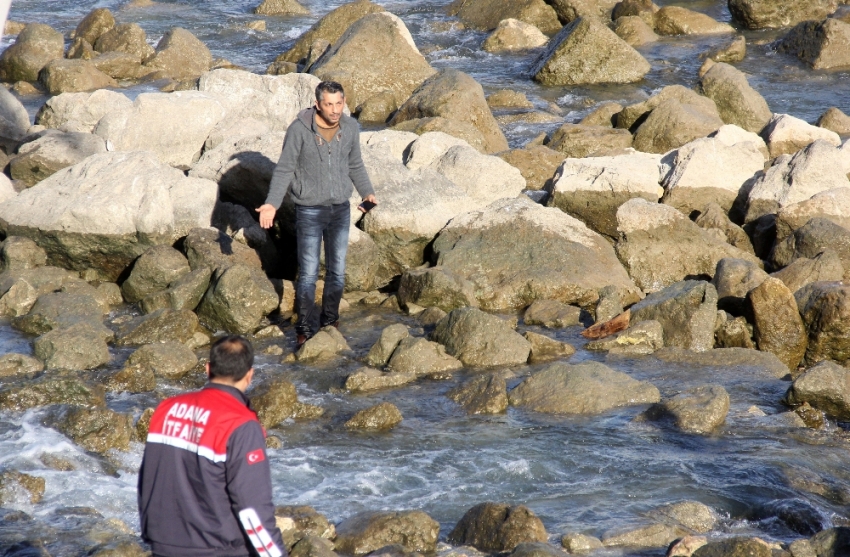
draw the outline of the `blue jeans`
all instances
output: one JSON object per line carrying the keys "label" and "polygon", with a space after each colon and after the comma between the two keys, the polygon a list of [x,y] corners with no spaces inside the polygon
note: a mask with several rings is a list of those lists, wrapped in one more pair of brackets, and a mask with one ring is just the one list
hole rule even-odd
{"label": "blue jeans", "polygon": [[[311,337],[322,327],[332,324],[339,319],[339,306],[344,287],[346,257],[348,244],[350,220],[350,211],[348,203],[324,206],[304,206],[296,205],[296,230],[299,271],[296,287],[296,296],[298,307],[297,333]],[[315,305],[315,291],[319,268],[321,247],[323,240],[325,249],[325,282],[320,313]]]}

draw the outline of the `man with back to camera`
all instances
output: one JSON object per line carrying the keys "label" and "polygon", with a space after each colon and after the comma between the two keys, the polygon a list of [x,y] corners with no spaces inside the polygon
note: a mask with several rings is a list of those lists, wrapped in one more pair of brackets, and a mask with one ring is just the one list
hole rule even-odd
{"label": "man with back to camera", "polygon": [[244,393],[253,379],[253,347],[243,336],[229,335],[213,343],[206,368],[209,381],[203,389],[169,398],[159,404],[151,419],[143,460],[139,471],[138,496],[142,538],[151,545],[154,557],[282,557],[286,555],[280,532],[276,526],[272,500],[270,468],[265,451],[265,432]]}
{"label": "man with back to camera", "polygon": [[[358,209],[365,214],[377,201],[361,156],[358,125],[354,119],[344,114],[345,100],[343,88],[338,82],[326,81],[316,87],[316,104],[312,107],[301,111],[295,121],[287,129],[281,155],[273,174],[268,195],[264,204],[257,209],[261,227],[269,229],[286,194],[290,192],[296,211],[296,230],[299,274],[296,286],[296,298],[298,309],[296,350],[324,326],[338,326],[340,302],[344,287],[345,260],[347,251],[350,221],[349,200],[354,185],[364,202]],[[315,289],[318,275],[321,244],[323,239],[325,247],[325,282],[320,313],[315,307]]]}

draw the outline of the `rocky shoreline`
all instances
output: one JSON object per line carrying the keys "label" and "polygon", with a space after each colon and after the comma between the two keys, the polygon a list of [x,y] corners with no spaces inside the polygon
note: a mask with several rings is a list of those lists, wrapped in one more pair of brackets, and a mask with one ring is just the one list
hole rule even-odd
{"label": "rocky shoreline", "polygon": [[[117,22],[109,9],[94,9],[67,38],[45,24],[11,25],[18,40],[0,56],[0,97],[0,148],[6,171],[0,178],[0,315],[32,340],[32,352],[0,354],[0,411],[14,415],[33,410],[46,411],[45,423],[106,462],[145,438],[151,406],[138,415],[109,408],[109,397],[141,395],[154,402],[170,389],[198,386],[209,340],[224,331],[248,335],[262,345],[266,356],[310,369],[361,363],[334,388],[345,395],[373,393],[472,370],[478,374],[445,394],[472,416],[518,411],[591,418],[619,408],[635,408],[634,422],[699,436],[717,435],[730,413],[730,392],[712,380],[671,394],[616,369],[616,358],[643,358],[731,366],[752,363],[788,388],[773,419],[784,427],[823,431],[840,441],[850,417],[850,304],[844,279],[850,268],[850,142],[850,117],[830,107],[816,125],[772,110],[735,64],[747,54],[739,29],[787,29],[776,50],[797,56],[814,70],[850,67],[843,39],[850,36],[850,11],[831,0],[807,2],[728,0],[734,26],[682,7],[654,5],[650,0],[455,1],[447,9],[458,25],[492,32],[481,47],[489,52],[541,51],[528,76],[547,86],[630,83],[643,79],[651,65],[634,47],[671,35],[728,35],[730,41],[707,57],[692,89],[674,84],[629,107],[605,102],[584,119],[542,134],[523,147],[511,150],[493,110],[532,108],[524,94],[506,89],[486,97],[481,85],[463,71],[431,67],[402,20],[371,1],[360,0],[332,10],[258,76],[214,56],[191,32],[175,27],[153,49],[140,25]],[[614,551],[704,557],[745,555],[802,557],[842,555],[850,548],[850,515],[832,517],[832,527],[787,544],[751,537],[713,536],[720,513],[696,500],[658,507],[647,526],[592,537],[580,532],[552,532],[525,506],[483,501],[469,510],[442,543],[439,523],[420,510],[360,512],[336,525],[310,507],[280,507],[276,514],[295,557],[511,554],[515,557],[541,557]],[[361,133],[362,154],[381,205],[361,219],[353,203],[345,304],[408,315],[416,326],[397,323],[384,328],[365,351],[329,327],[292,353],[294,253],[291,206],[285,204],[272,232],[258,227],[252,210],[263,202],[288,123],[306,106],[321,78],[344,83],[351,113],[372,130]],[[0,469],[0,537],[7,556],[47,555],[50,535],[40,535],[31,515],[11,509],[22,499],[35,506],[45,494],[44,479],[17,469]],[[318,420],[325,409],[300,399],[294,382],[270,373],[251,394],[272,448],[281,448],[288,420]],[[122,556],[146,555],[131,527],[80,508],[68,511],[68,520],[89,532],[79,554]],[[397,406],[384,401],[345,418],[347,431],[390,431],[405,419]],[[557,330],[587,325],[585,350],[608,354],[606,361],[567,362],[577,348],[557,338]],[[40,89],[52,95],[32,122],[18,97]],[[305,13],[294,0],[265,0],[257,15]],[[120,88],[142,82],[159,84],[163,92],[126,97]],[[521,113],[526,122],[550,122],[545,112]],[[65,463],[48,457],[47,468],[63,471]]]}

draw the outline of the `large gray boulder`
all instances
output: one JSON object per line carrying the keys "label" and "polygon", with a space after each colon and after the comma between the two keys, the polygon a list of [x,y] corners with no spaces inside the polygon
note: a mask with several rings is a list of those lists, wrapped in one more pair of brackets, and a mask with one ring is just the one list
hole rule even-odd
{"label": "large gray boulder", "polygon": [[48,369],[67,370],[71,371],[78,370],[92,369],[109,363],[111,358],[104,333],[89,323],[81,322],[70,326],[52,330],[36,338],[33,344],[34,355],[43,362]]}
{"label": "large gray boulder", "polygon": [[470,414],[498,414],[504,412],[508,406],[508,399],[505,379],[497,374],[480,375],[449,391],[446,396],[460,405]]}
{"label": "large gray boulder", "polygon": [[18,99],[4,87],[0,92],[0,139],[3,143],[12,142],[15,144],[24,138],[27,134],[31,123],[28,111]]}
{"label": "large gray boulder", "polygon": [[297,73],[279,76],[258,75],[247,71],[227,69],[216,69],[202,75],[198,82],[198,91],[215,98],[227,111],[222,123],[245,119],[252,119],[267,125],[269,130],[278,132],[286,130],[302,109],[311,107],[315,102],[315,88],[321,80],[313,75]]}
{"label": "large gray boulder", "polygon": [[91,155],[107,152],[106,145],[103,139],[88,133],[68,133],[57,132],[46,134],[35,140],[24,144],[19,148],[17,157],[13,158],[10,164],[10,172],[13,179],[18,180],[30,187],[61,170],[69,166],[75,165]]}
{"label": "large gray boulder", "polygon": [[119,327],[116,337],[116,344],[120,346],[135,345],[142,345],[175,341],[184,343],[188,342],[199,328],[198,318],[191,310],[180,310],[162,309],[147,315],[135,318]]}
{"label": "large gray boulder", "polygon": [[662,154],[682,146],[695,139],[707,136],[722,127],[724,122],[716,110],[706,110],[702,103],[694,104],[683,103],[673,98],[661,102],[656,106],[637,130],[634,137],[634,148],[639,151]]}
{"label": "large gray boulder", "polygon": [[713,276],[718,262],[725,257],[744,259],[760,264],[759,260],[752,254],[736,248],[691,221],[679,211],[668,205],[652,203],[640,198],[635,198],[621,205],[617,212],[619,238],[616,244],[616,252],[631,277],[639,287],[646,291],[654,292],[691,276]]}
{"label": "large gray boulder", "polygon": [[341,83],[345,87],[347,107],[354,109],[372,97],[388,90],[392,92],[396,105],[400,105],[435,71],[418,50],[409,31],[401,19],[387,11],[367,15],[355,22],[325,54],[311,66],[310,72],[323,80],[332,80]]}
{"label": "large gray boulder", "polygon": [[123,52],[132,55],[138,62],[143,62],[153,56],[155,52],[154,48],[147,43],[147,39],[145,31],[136,23],[125,23],[116,25],[116,26],[100,35],[100,36],[93,45],[95,51],[102,53],[109,52]]}
{"label": "large gray boulder", "polygon": [[510,551],[520,544],[527,542],[546,542],[548,536],[541,520],[529,509],[522,505],[514,506],[498,503],[486,502],[477,505],[468,510],[449,534],[448,542],[458,545],[470,545],[481,551]]}
{"label": "large gray boulder", "polygon": [[254,9],[253,13],[260,15],[309,15],[310,11],[299,3],[297,0],[264,0]]}
{"label": "large gray boulder", "polygon": [[196,227],[208,225],[217,196],[217,186],[214,182],[186,177],[180,171],[161,164],[152,154],[144,152],[95,154],[74,166],[62,170],[41,182],[37,188],[31,188],[0,205],[0,229],[4,234],[30,237],[46,250],[49,262],[71,269],[80,270],[93,269],[103,280],[114,281],[140,255],[153,245],[166,244],[170,245]]}
{"label": "large gray boulder", "polygon": [[664,341],[666,346],[680,347],[699,352],[712,349],[714,345],[714,330],[717,313],[717,291],[711,283],[693,280],[684,280],[650,295],[630,308],[632,321],[656,320],[661,323],[664,331]]}
{"label": "large gray boulder", "polygon": [[812,125],[802,119],[786,114],[775,114],[770,119],[761,133],[765,139],[769,148],[771,157],[775,158],[785,154],[793,154],[819,140],[827,142],[838,148],[842,143],[839,135],[828,129]]}
{"label": "large gray boulder", "polygon": [[655,32],[661,35],[711,35],[735,33],[734,28],[728,24],[719,22],[708,15],[678,6],[665,6],[654,14]]}
{"label": "large gray boulder", "polygon": [[521,383],[508,394],[511,405],[542,413],[591,415],[600,414],[619,407],[658,402],[661,398],[658,389],[650,383],[636,380],[624,373],[616,371],[601,363],[595,362],[584,362],[573,365],[558,363],[532,375]]}
{"label": "large gray boulder", "polygon": [[167,78],[181,80],[197,78],[209,70],[213,62],[213,57],[206,45],[190,32],[178,26],[169,30],[158,43],[153,57],[145,61],[145,67],[158,78]]}
{"label": "large gray boulder", "polygon": [[710,232],[721,235],[719,237],[735,247],[750,254],[754,254],[754,248],[749,237],[742,227],[732,222],[729,217],[729,213],[716,203],[710,202],[704,206],[702,210],[698,211],[699,215],[694,221],[698,226]]}
{"label": "large gray boulder", "polygon": [[543,208],[524,196],[519,198],[499,200],[485,209],[461,215],[452,220],[434,241],[435,263],[474,283],[480,307],[490,310],[520,309],[537,299],[550,299],[583,306],[592,306],[598,298],[600,289],[612,284],[633,301],[637,299],[635,286],[617,259],[611,246],[602,236],[592,231],[579,221],[555,208]]}
{"label": "large gray boulder", "polygon": [[57,95],[66,92],[82,92],[111,87],[117,87],[118,83],[111,77],[100,70],[91,62],[87,60],[71,59],[58,59],[48,62],[39,73],[39,80],[50,95]]}
{"label": "large gray boulder", "polygon": [[732,258],[723,258],[717,262],[716,270],[712,282],[717,292],[718,300],[718,307],[735,315],[742,315],[745,310],[745,300],[748,293],[766,280],[770,276],[759,265],[751,261]]}
{"label": "large gray boulder", "polygon": [[812,259],[828,249],[834,252],[838,257],[845,272],[845,278],[850,278],[847,273],[850,268],[850,230],[823,218],[816,217],[784,239],[776,243],[769,259],[775,268],[782,268],[790,264],[797,259],[804,258]]}
{"label": "large gray boulder", "polygon": [[795,379],[785,396],[785,403],[795,406],[807,403],[817,409],[822,411],[839,420],[847,420],[850,416],[850,372],[847,368],[830,361],[823,361],[805,371],[804,373]]}
{"label": "large gray boulder", "polygon": [[644,416],[651,420],[662,421],[670,420],[676,428],[689,433],[702,434],[710,434],[718,427],[723,424],[729,409],[730,402],[729,395],[721,385],[706,385],[688,390],[665,399],[649,408]]}
{"label": "large gray boulder", "polygon": [[349,430],[387,431],[398,425],[403,420],[403,416],[397,407],[390,402],[384,402],[357,412],[352,418],[345,422],[344,427]]}
{"label": "large gray boulder", "polygon": [[335,550],[341,553],[360,556],[390,545],[398,544],[406,552],[434,552],[439,532],[439,524],[423,511],[364,511],[345,520],[336,526]]}
{"label": "large gray boulder", "polygon": [[[224,107],[215,97],[198,91],[180,91],[172,93],[141,93],[130,108],[109,113],[100,120],[93,132],[108,142],[108,146],[117,151],[135,151],[146,150],[155,153],[162,162],[174,166],[190,167],[199,158],[205,142],[210,132],[227,113]],[[181,122],[179,130],[175,133],[174,122]]]}
{"label": "large gray boulder", "polygon": [[12,323],[15,328],[31,334],[42,334],[55,329],[59,329],[80,323],[91,324],[93,329],[106,333],[108,339],[112,334],[102,326],[101,320],[109,307],[102,307],[92,295],[63,292],[52,292],[40,296],[27,314],[13,319]]}
{"label": "large gray boulder", "polygon": [[526,183],[519,170],[495,156],[485,155],[466,145],[456,145],[451,147],[441,156],[432,161],[427,169],[435,171],[455,184],[476,203],[467,210],[492,203],[498,200],[519,195],[525,187]]}
{"label": "large gray boulder", "polygon": [[202,322],[213,330],[224,330],[232,333],[245,334],[254,332],[258,327],[262,318],[278,308],[280,300],[273,286],[263,273],[249,267],[238,264],[216,272],[211,284],[198,309],[198,315]]}
{"label": "large gray boulder", "polygon": [[30,23],[19,33],[15,42],[0,54],[0,80],[11,82],[20,81],[34,82],[38,80],[39,71],[52,60],[61,59],[64,54],[64,39],[62,34],[47,25],[36,23]]}
{"label": "large gray boulder", "polygon": [[832,69],[850,66],[850,55],[843,46],[850,41],[850,24],[835,18],[828,18],[822,21],[808,21],[798,24],[779,44],[778,50],[784,52],[795,55],[816,70]]}
{"label": "large gray boulder", "polygon": [[64,93],[50,98],[39,110],[35,118],[35,123],[46,127],[79,132],[92,133],[100,119],[108,113],[130,109],[134,103],[121,93],[107,90],[99,90],[91,93]]}
{"label": "large gray boulder", "polygon": [[844,268],[840,258],[834,250],[828,249],[812,258],[806,258],[802,257],[795,260],[790,264],[782,269],[770,275],[781,280],[788,287],[791,292],[795,292],[810,283],[824,281],[842,281],[844,276]]}
{"label": "large gray boulder", "polygon": [[638,153],[618,156],[564,160],[553,176],[551,183],[546,189],[550,194],[547,205],[558,208],[583,222],[594,231],[611,238],[617,238],[617,225],[616,212],[620,205],[632,198],[639,197],[656,203],[664,192],[659,184],[661,178],[659,167],[661,156]]}
{"label": "large gray boulder", "polygon": [[595,18],[581,17],[565,26],[550,42],[549,46],[535,63],[531,70],[535,80],[545,85],[559,86],[604,83],[628,83],[640,81],[650,69],[650,65],[642,55]]}
{"label": "large gray boulder", "polygon": [[842,111],[836,107],[831,107],[824,112],[819,118],[816,124],[821,127],[840,134],[838,135],[850,135],[850,117]]}
{"label": "large gray boulder", "polygon": [[683,104],[692,106],[699,112],[711,115],[718,115],[717,108],[713,101],[681,85],[672,85],[664,87],[646,100],[625,107],[616,115],[615,123],[618,128],[628,129],[635,133],[652,111],[664,102],[673,99]]}
{"label": "large gray boulder", "polygon": [[548,37],[533,25],[511,18],[500,22],[498,26],[485,40],[482,44],[482,50],[493,53],[521,51],[544,46],[548,41]]}
{"label": "large gray boulder", "polygon": [[179,251],[167,245],[161,245],[150,248],[135,261],[129,276],[122,285],[122,293],[125,300],[131,303],[137,302],[155,292],[166,289],[169,285],[191,271],[186,257]]}
{"label": "large gray boulder", "polygon": [[169,380],[176,380],[181,378],[194,368],[197,364],[198,360],[193,351],[184,344],[175,341],[144,345],[131,354],[126,363],[126,367],[131,367],[150,372],[153,376]]}
{"label": "large gray boulder", "polygon": [[486,367],[527,363],[531,348],[530,344],[505,321],[475,308],[461,308],[452,311],[438,323],[431,336],[433,340],[445,346],[447,353],[459,359],[464,365],[472,367]]}
{"label": "large gray boulder", "polygon": [[399,342],[387,364],[387,369],[394,374],[409,375],[416,377],[438,375],[443,375],[460,369],[464,366],[461,361],[447,353],[443,345],[423,338],[409,337],[403,339]]}
{"label": "large gray boulder", "polygon": [[402,276],[397,295],[400,305],[405,306],[412,303],[422,307],[437,307],[447,312],[459,308],[478,305],[473,284],[468,280],[447,269],[439,267],[407,269]]}
{"label": "large gray boulder", "polygon": [[633,47],[638,47],[658,41],[659,37],[654,31],[652,26],[645,21],[639,16],[622,16],[614,21],[613,31],[628,44]]}
{"label": "large gray boulder", "polygon": [[754,142],[747,142],[729,146],[723,140],[716,138],[701,138],[688,143],[677,149],[673,158],[671,172],[665,176],[663,184],[665,191],[663,202],[676,208],[688,215],[695,211],[701,211],[710,203],[716,203],[728,213],[745,185],[759,172],[764,169],[764,157]]}
{"label": "large gray boulder", "polygon": [[806,365],[812,365],[825,360],[831,360],[843,365],[850,359],[850,288],[839,282],[816,282],[803,287],[794,294],[808,335],[808,344],[804,361]]}
{"label": "large gray boulder", "polygon": [[116,22],[110,10],[105,8],[96,8],[87,14],[80,22],[75,29],[74,36],[76,38],[82,39],[93,45],[100,36],[114,27]]}
{"label": "large gray boulder", "polygon": [[237,264],[247,265],[258,270],[262,269],[262,264],[257,252],[241,242],[235,240],[220,230],[209,227],[191,229],[184,241],[184,250],[189,261],[190,267],[193,271],[202,268],[206,268],[211,272]]}
{"label": "large gray boulder", "polygon": [[[776,236],[778,240],[782,240],[806,224],[813,218],[819,217],[830,221],[842,227],[850,229],[850,187],[841,186],[836,188],[820,192],[807,199],[781,207],[776,213]],[[840,184],[840,177],[836,176]]]}
{"label": "large gray boulder", "polygon": [[771,112],[764,98],[750,86],[745,74],[732,66],[724,63],[715,63],[701,78],[699,86],[699,92],[713,100],[724,122],[728,124],[734,124],[746,130],[758,133],[762,130],[771,118]]}
{"label": "large gray boulder", "polygon": [[498,0],[456,0],[449,5],[448,10],[449,15],[455,15],[471,27],[487,31],[495,29],[501,21],[508,19],[515,19],[537,27],[542,32],[550,35],[559,31],[561,26],[558,20],[558,15],[552,7],[542,0],[515,0],[511,2],[505,2]]}
{"label": "large gray boulder", "polygon": [[519,169],[527,184],[527,190],[542,190],[554,176],[555,172],[564,159],[563,155],[543,145],[529,145],[521,149],[515,149],[503,152],[497,155],[513,166]]}
{"label": "large gray boulder", "polygon": [[29,238],[12,236],[5,239],[0,245],[0,273],[10,270],[17,270],[32,269],[46,265],[46,252],[33,241]]}
{"label": "large gray boulder", "polygon": [[393,352],[401,341],[409,336],[409,331],[407,327],[400,323],[389,326],[383,329],[379,338],[370,349],[366,357],[365,361],[368,365],[376,367],[382,367],[386,365],[392,355]]}
{"label": "large gray boulder", "polygon": [[633,141],[632,135],[626,130],[618,129],[607,126],[599,126],[575,124],[564,124],[553,133],[547,146],[569,158],[596,157],[621,153],[631,148]]}
{"label": "large gray boulder", "polygon": [[168,284],[168,288],[150,293],[140,301],[139,305],[145,314],[149,314],[160,309],[182,310],[183,309],[194,310],[199,304],[207,290],[210,282],[212,271],[206,267],[201,267],[185,274],[176,280]]}
{"label": "large gray boulder", "polygon": [[66,284],[78,279],[76,274],[57,267],[47,266],[38,266],[37,268],[9,270],[0,275],[0,315],[15,317],[27,314],[40,296],[60,290]]}
{"label": "large gray boulder", "polygon": [[729,0],[728,7],[734,19],[750,29],[756,29],[790,27],[805,20],[822,20],[836,11],[838,0],[812,0],[804,2],[797,2],[789,0]]}
{"label": "large gray boulder", "polygon": [[775,159],[770,167],[763,174],[758,176],[748,194],[745,222],[752,222],[766,214],[776,213],[784,207],[805,201],[819,193],[839,188],[850,187],[850,182],[843,167],[842,152],[826,141],[818,140],[793,155],[784,155]]}
{"label": "large gray boulder", "polygon": [[755,340],[759,350],[773,353],[788,366],[793,374],[805,355],[808,342],[807,333],[793,294],[783,282],[777,278],[769,277],[746,295],[752,319]]}
{"label": "large gray boulder", "polygon": [[465,73],[454,69],[446,69],[428,77],[408,98],[400,100],[401,105],[388,124],[394,126],[409,120],[424,118],[440,117],[459,123],[467,123],[478,131],[483,141],[484,152],[491,153],[507,150],[508,144],[485,99],[483,88],[471,77]]}

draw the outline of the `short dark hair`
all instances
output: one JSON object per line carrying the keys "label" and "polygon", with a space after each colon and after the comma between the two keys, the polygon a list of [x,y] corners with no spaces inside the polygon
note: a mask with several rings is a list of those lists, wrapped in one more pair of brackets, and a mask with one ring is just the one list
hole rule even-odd
{"label": "short dark hair", "polygon": [[322,98],[322,94],[326,92],[330,94],[341,93],[344,98],[345,96],[343,87],[340,83],[333,81],[321,81],[317,86],[315,92],[317,102],[321,102]]}
{"label": "short dark hair", "polygon": [[228,335],[217,340],[211,347],[209,365],[209,378],[228,378],[236,383],[245,377],[249,370],[253,367],[254,353],[252,345],[245,337],[237,335]]}

